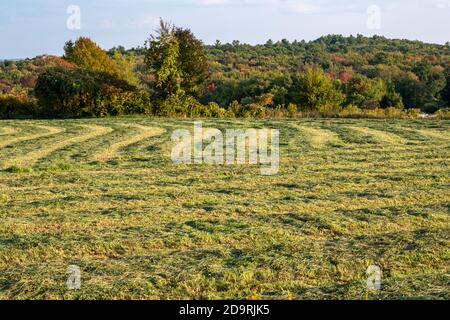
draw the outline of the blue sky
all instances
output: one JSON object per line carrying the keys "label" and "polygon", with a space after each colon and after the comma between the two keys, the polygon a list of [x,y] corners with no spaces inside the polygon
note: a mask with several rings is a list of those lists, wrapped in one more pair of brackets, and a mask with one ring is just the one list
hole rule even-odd
{"label": "blue sky", "polygon": [[[213,43],[217,39],[226,42],[234,40],[249,43],[264,43],[267,39],[311,40],[327,34],[362,34],[367,35],[380,34],[388,37],[415,39],[436,43],[444,43],[450,40],[450,0],[289,0],[37,0],[2,0],[0,4],[0,59],[31,57],[41,54],[61,54],[64,42],[82,35],[90,37],[106,49],[120,44],[129,47],[142,45],[150,33],[156,28],[159,16],[183,27],[188,27],[206,43]],[[81,30],[69,30],[65,24],[69,16],[66,9],[71,5],[78,5],[81,11]],[[367,27],[368,18],[375,18],[379,23],[375,29]],[[372,4],[378,6],[380,15],[369,8]]]}

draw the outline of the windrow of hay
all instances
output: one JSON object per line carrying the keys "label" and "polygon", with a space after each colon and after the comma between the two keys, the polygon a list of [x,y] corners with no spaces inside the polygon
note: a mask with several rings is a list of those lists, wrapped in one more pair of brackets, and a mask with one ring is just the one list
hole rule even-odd
{"label": "windrow of hay", "polygon": [[364,135],[367,135],[372,137],[378,142],[384,144],[401,144],[405,142],[405,139],[402,138],[392,133],[387,132],[373,129],[366,127],[358,127],[350,126],[352,127],[348,127],[348,128]]}
{"label": "windrow of hay", "polygon": [[[202,134],[203,140],[209,140],[213,137],[215,133],[212,128],[207,127],[203,127],[205,128],[202,128]],[[166,157],[170,157],[174,143],[169,139],[168,141],[164,143],[163,147],[163,151]],[[182,149],[186,148],[186,144],[192,145],[189,147],[194,148],[194,144],[198,141],[193,138],[194,135],[192,129],[189,127],[184,127],[181,129],[185,129],[190,130],[190,132],[192,136],[192,138],[190,142],[183,143],[180,147]],[[194,138],[199,139],[199,136]]]}
{"label": "windrow of hay", "polygon": [[0,129],[0,136],[7,135],[11,135],[16,133],[20,130],[18,130],[12,127],[3,127],[1,128]]}
{"label": "windrow of hay", "polygon": [[304,126],[294,125],[295,128],[303,134],[306,134],[311,147],[319,149],[325,147],[330,144],[339,144],[344,143],[340,139],[337,133],[333,132],[329,130],[315,128]]}
{"label": "windrow of hay", "polygon": [[417,130],[418,133],[426,138],[430,139],[445,140],[450,140],[450,133],[448,132],[441,132],[436,130],[424,129],[422,130]]}
{"label": "windrow of hay", "polygon": [[31,152],[21,156],[15,158],[10,161],[11,164],[21,166],[29,166],[33,165],[41,159],[45,158],[52,153],[56,151],[64,148],[68,146],[84,142],[100,136],[108,134],[114,130],[112,128],[99,126],[95,125],[82,125],[81,127],[88,129],[89,131],[88,133],[84,134],[58,142],[48,146],[44,146],[40,149]]}
{"label": "windrow of hay", "polygon": [[140,125],[133,125],[129,127],[139,129],[140,133],[118,142],[111,145],[107,148],[102,151],[98,154],[94,156],[94,159],[100,161],[107,161],[112,159],[118,155],[121,151],[127,147],[140,142],[146,139],[153,137],[162,135],[165,131],[165,129],[156,127],[148,127]]}
{"label": "windrow of hay", "polygon": [[33,140],[57,134],[63,132],[65,129],[57,127],[41,126],[37,126],[35,127],[44,130],[48,131],[47,132],[34,134],[30,135],[26,135],[21,137],[15,137],[13,138],[0,141],[0,149],[9,146],[22,142],[27,141]]}

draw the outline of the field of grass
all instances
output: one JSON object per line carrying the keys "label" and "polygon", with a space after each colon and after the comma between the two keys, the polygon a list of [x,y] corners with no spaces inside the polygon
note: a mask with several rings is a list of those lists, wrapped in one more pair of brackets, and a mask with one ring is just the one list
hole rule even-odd
{"label": "field of grass", "polygon": [[[290,291],[295,299],[364,299],[366,294],[366,270],[371,264],[379,265],[383,270],[383,290],[369,293],[369,299],[403,298],[450,299],[450,121],[302,120],[229,120],[205,121],[204,127],[227,128],[274,128],[280,130],[280,173],[275,176],[261,176],[258,166],[173,165],[170,158],[172,131],[178,128],[193,128],[189,120],[138,118],[57,121],[0,121],[0,299],[246,299],[254,289],[261,299],[285,299]],[[66,270],[69,265],[78,265],[82,272],[82,290],[68,291]]]}

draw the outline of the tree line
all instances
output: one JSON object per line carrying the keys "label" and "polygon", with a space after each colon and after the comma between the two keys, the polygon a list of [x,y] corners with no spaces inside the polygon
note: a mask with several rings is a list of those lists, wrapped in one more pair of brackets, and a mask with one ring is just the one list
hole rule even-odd
{"label": "tree line", "polygon": [[63,57],[43,56],[21,61],[0,61],[0,118],[94,117],[139,114],[162,116],[201,117],[293,117],[305,115],[335,117],[415,117],[424,112],[448,118],[450,103],[450,45],[427,44],[418,41],[392,40],[377,36],[371,37],[330,35],[310,42],[285,40],[253,46],[236,41],[225,44],[204,45],[191,31],[161,21],[159,30],[150,36],[144,46],[127,50],[121,46],[105,51],[90,39],[83,37],[65,44]]}

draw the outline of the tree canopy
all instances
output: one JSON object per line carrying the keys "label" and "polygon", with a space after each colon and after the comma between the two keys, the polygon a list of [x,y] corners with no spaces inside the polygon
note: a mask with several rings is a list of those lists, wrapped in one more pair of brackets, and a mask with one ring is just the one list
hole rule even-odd
{"label": "tree canopy", "polygon": [[203,43],[194,36],[190,30],[186,29],[178,28],[161,20],[159,29],[156,34],[152,34],[147,42],[147,50],[145,56],[145,62],[148,68],[155,76],[155,83],[154,90],[159,98],[165,99],[173,95],[184,94],[197,97],[203,92],[206,79],[208,75],[208,62],[206,57]]}
{"label": "tree canopy", "polygon": [[117,74],[118,72],[117,67],[113,60],[108,56],[106,52],[102,49],[90,39],[84,37],[80,37],[75,43],[68,41],[65,45],[64,49],[65,53],[64,58],[82,68],[90,70],[97,72],[102,72],[112,74]]}
{"label": "tree canopy", "polygon": [[307,67],[305,71],[294,77],[293,85],[291,91],[292,101],[309,111],[318,111],[323,106],[339,106],[344,100],[344,96],[335,87],[330,77],[324,73],[321,69],[313,67]]}
{"label": "tree canopy", "polygon": [[[64,57],[43,56],[19,61],[0,61],[0,117],[9,117],[42,114],[41,109],[53,105],[50,90],[47,96],[42,94],[42,83],[46,82],[46,88],[71,97],[70,91],[62,91],[50,85],[49,77],[54,77],[54,83],[68,82],[65,87],[70,88],[70,81],[79,84],[80,88],[87,88],[85,84],[107,88],[116,87],[106,80],[106,76],[132,86],[139,95],[135,95],[137,104],[147,103],[147,107],[138,109],[157,115],[206,116],[265,116],[294,115],[302,112],[319,114],[326,110],[326,116],[339,116],[343,108],[347,109],[344,115],[360,112],[376,114],[385,113],[393,114],[393,110],[421,110],[430,114],[450,107],[450,46],[424,43],[417,41],[388,39],[377,35],[373,37],[329,35],[313,41],[268,41],[264,44],[251,45],[235,41],[228,43],[217,41],[212,45],[204,45],[190,30],[176,27],[161,20],[159,30],[151,35],[145,46],[127,50],[121,46],[105,51],[89,38],[82,37],[75,41],[66,43]],[[77,102],[82,106],[98,106],[89,99]],[[110,103],[106,94],[91,95],[105,101],[106,106]],[[117,94],[125,97],[128,91],[118,90]],[[118,112],[136,112],[134,107]]]}

